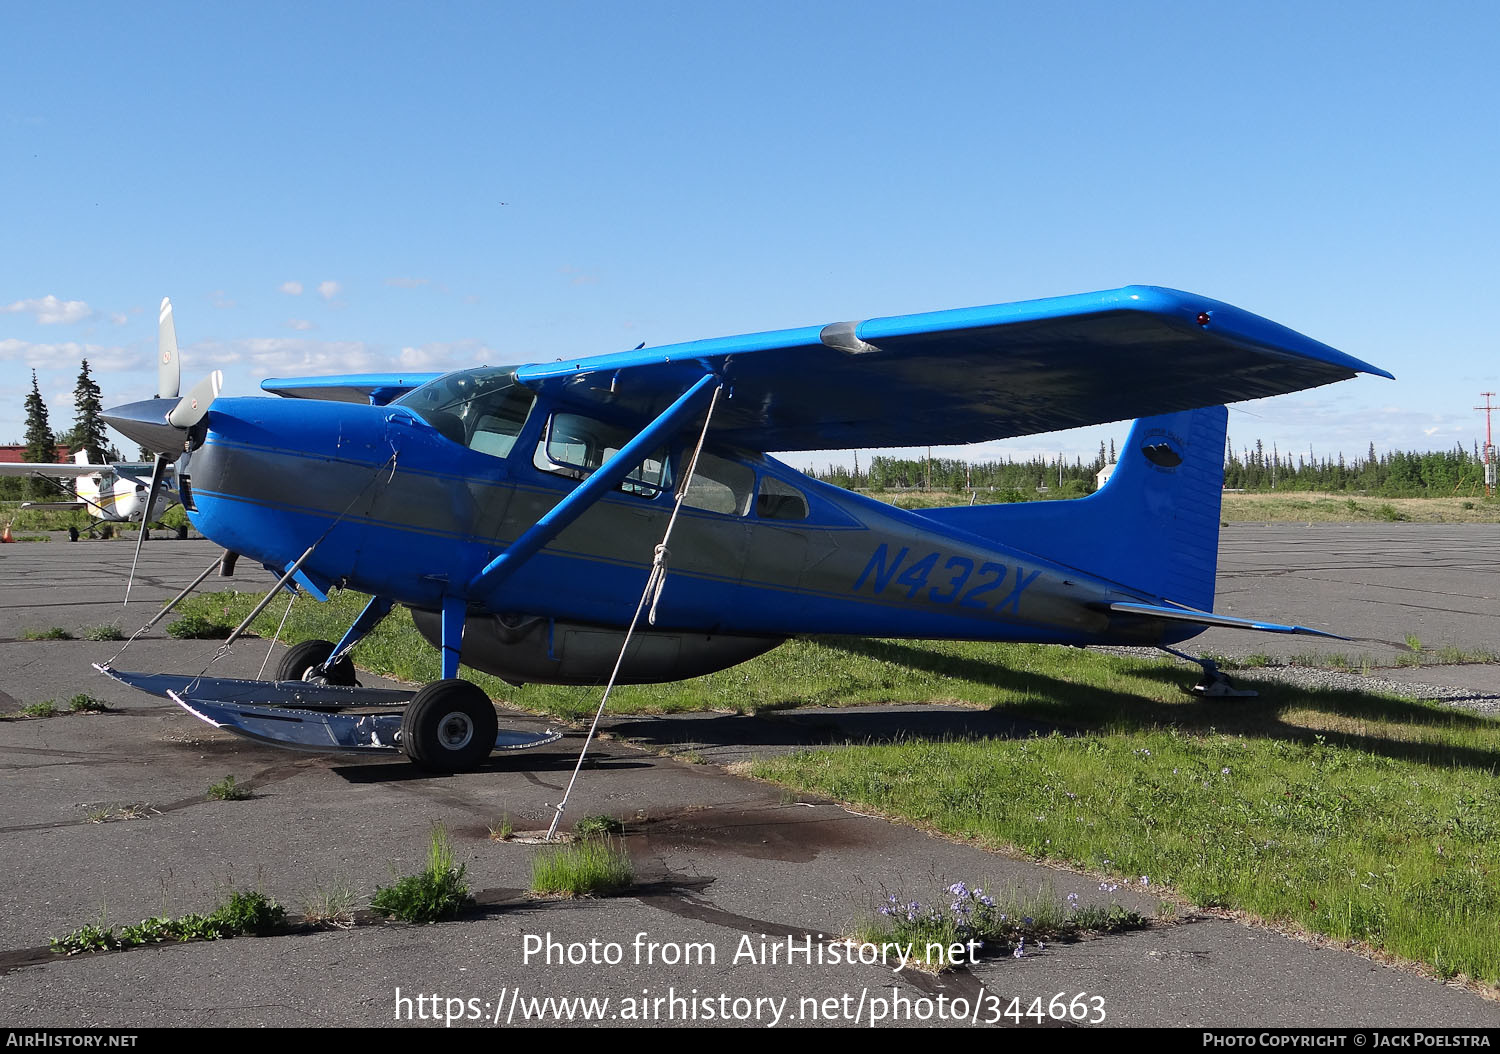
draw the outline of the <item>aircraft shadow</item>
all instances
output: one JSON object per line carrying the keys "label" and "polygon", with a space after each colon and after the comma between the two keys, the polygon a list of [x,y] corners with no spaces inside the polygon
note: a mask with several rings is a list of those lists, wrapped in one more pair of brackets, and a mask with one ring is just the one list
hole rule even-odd
{"label": "aircraft shadow", "polygon": [[[1391,758],[1447,767],[1456,766],[1492,771],[1500,766],[1500,751],[1412,741],[1334,727],[1310,727],[1285,719],[1290,712],[1312,712],[1315,724],[1355,726],[1368,721],[1395,721],[1420,727],[1471,730],[1494,727],[1492,718],[1364,692],[1336,689],[1311,689],[1279,681],[1240,681],[1261,693],[1255,698],[1205,699],[1186,692],[1197,679],[1197,670],[1188,664],[1137,667],[1132,676],[1182,687],[1183,702],[1156,702],[1027,670],[929,651],[915,643],[849,638],[821,638],[820,643],[829,648],[945,676],[985,682],[1026,695],[1028,702],[999,705],[981,713],[994,716],[997,730],[990,733],[966,714],[947,711],[924,722],[910,709],[896,710],[891,718],[871,720],[868,735],[846,734],[845,739],[894,739],[885,726],[895,721],[908,738],[978,738],[1052,733],[1079,734],[1102,730],[1143,730],[1172,727],[1205,732],[1209,730],[1308,745],[1318,740]],[[863,714],[852,714],[838,723],[855,734]]]}

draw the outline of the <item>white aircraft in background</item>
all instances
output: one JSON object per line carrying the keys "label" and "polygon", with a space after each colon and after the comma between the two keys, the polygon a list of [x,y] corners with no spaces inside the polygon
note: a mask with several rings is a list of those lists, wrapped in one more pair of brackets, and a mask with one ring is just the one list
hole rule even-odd
{"label": "white aircraft in background", "polygon": [[[152,462],[95,464],[88,461],[87,451],[79,451],[71,463],[0,463],[0,476],[36,476],[48,479],[75,478],[76,499],[51,502],[25,502],[21,509],[58,510],[86,510],[93,519],[106,523],[142,522],[153,466]],[[156,524],[175,501],[170,497],[174,492],[162,487],[144,522]],[[74,528],[69,531],[76,538],[77,532]]]}

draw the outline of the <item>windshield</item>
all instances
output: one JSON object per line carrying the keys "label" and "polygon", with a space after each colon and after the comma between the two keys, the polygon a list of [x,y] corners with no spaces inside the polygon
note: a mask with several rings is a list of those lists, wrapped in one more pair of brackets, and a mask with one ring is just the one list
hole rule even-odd
{"label": "windshield", "polygon": [[448,374],[420,386],[395,401],[420,416],[450,440],[480,452],[500,457],[508,456],[535,400],[534,393],[515,381],[515,367],[487,367]]}

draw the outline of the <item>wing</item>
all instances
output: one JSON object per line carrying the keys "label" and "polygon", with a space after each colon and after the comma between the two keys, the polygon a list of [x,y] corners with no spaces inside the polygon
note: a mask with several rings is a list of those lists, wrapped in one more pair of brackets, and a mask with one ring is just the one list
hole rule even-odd
{"label": "wing", "polygon": [[723,375],[731,398],[715,412],[716,438],[762,451],[963,443],[1012,437],[1286,393],[1370,373],[1390,378],[1391,374],[1253,314],[1204,297],[1158,287],[1132,286],[1123,289],[1048,299],[745,335],[519,368],[518,380],[580,409],[629,419],[654,417],[707,369]]}
{"label": "wing", "polygon": [[81,477],[110,471],[112,466],[101,464],[80,464],[71,462],[62,464],[26,463],[0,463],[0,476],[20,476],[41,475],[51,477]]}
{"label": "wing", "polygon": [[263,381],[261,387],[264,391],[287,397],[384,405],[418,386],[443,375],[439,373],[415,373],[411,374],[365,374],[296,378],[274,378]]}

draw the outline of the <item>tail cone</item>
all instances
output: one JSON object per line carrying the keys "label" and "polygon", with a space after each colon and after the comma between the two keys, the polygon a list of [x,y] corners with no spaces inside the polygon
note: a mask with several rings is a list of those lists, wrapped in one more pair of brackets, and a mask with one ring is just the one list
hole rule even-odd
{"label": "tail cone", "polygon": [[12,536],[9,521],[4,525],[3,532],[0,532],[0,543],[11,543],[15,541]]}

